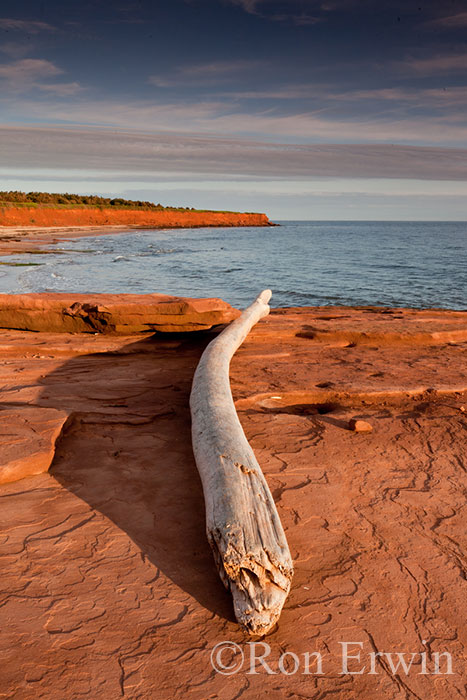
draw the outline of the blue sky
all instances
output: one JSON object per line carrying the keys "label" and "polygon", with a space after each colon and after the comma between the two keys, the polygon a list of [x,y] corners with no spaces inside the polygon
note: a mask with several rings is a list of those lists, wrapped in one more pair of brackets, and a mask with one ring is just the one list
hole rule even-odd
{"label": "blue sky", "polygon": [[349,219],[467,219],[467,12],[465,1],[335,0],[211,0],[47,2],[2,0],[0,18],[0,189],[68,191],[150,199],[164,204],[267,212],[272,218]]}

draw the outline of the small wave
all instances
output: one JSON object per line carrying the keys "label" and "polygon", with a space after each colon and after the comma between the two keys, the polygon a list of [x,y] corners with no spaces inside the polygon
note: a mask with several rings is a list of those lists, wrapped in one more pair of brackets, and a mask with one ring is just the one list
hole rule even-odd
{"label": "small wave", "polygon": [[151,250],[136,254],[135,255],[139,257],[170,254],[175,252],[179,252],[179,249],[175,248],[155,248],[151,246]]}

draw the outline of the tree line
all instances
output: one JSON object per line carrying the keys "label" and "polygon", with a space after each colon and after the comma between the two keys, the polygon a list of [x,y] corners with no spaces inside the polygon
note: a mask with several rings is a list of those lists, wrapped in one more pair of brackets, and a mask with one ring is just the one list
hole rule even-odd
{"label": "tree line", "polygon": [[[19,191],[0,191],[0,203],[27,204],[64,205],[82,205],[103,207],[134,208],[157,210],[170,209],[174,209],[174,207],[165,207],[162,205],[147,201],[135,200],[130,200],[122,198],[112,198],[102,197],[95,195],[81,195],[65,193],[29,192],[27,193]],[[191,209],[188,207],[178,207],[175,209]]]}

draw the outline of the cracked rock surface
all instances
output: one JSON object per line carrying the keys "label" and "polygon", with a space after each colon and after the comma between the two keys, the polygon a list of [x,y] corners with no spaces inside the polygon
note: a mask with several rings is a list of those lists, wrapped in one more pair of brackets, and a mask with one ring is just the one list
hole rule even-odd
{"label": "cracked rock surface", "polygon": [[[257,674],[248,674],[250,641],[234,621],[231,600],[219,579],[205,535],[203,494],[191,451],[188,399],[193,371],[213,331],[178,337],[83,335],[3,331],[0,341],[2,467],[40,455],[50,471],[0,486],[0,655],[0,699],[36,700],[191,698],[233,700],[300,698],[452,700],[465,697],[466,602],[466,361],[467,342],[466,315],[460,312],[323,308],[275,310],[254,329],[231,363],[231,385],[239,416],[274,496],[294,560],[295,578],[277,629],[268,636],[270,674],[258,663]],[[243,670],[229,676],[214,672],[209,659],[213,646],[225,639],[237,643],[246,655]],[[370,652],[416,654],[410,673],[392,669],[387,656],[376,656],[375,673],[370,673]],[[322,654],[322,674],[305,674],[302,659],[305,652]],[[454,674],[433,674],[435,653],[450,652]],[[300,670],[287,676],[277,665],[284,652],[292,652],[299,657]],[[365,670],[361,675],[342,674],[342,642],[360,642],[350,649],[349,671]],[[357,433],[348,427],[352,419],[366,421],[374,427],[371,433]],[[423,674],[420,653],[426,651],[427,674]],[[284,668],[293,671],[290,655]]]}

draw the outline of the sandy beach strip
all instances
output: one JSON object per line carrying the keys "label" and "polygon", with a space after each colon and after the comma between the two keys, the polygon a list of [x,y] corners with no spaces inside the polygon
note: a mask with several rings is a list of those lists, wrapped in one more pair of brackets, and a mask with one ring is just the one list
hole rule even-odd
{"label": "sandy beach strip", "polygon": [[0,255],[35,253],[45,252],[44,247],[60,243],[64,241],[85,237],[91,237],[128,232],[132,230],[140,230],[149,227],[126,225],[120,225],[96,226],[91,225],[87,226],[63,226],[35,227],[19,226],[15,227],[5,226],[0,226]]}

